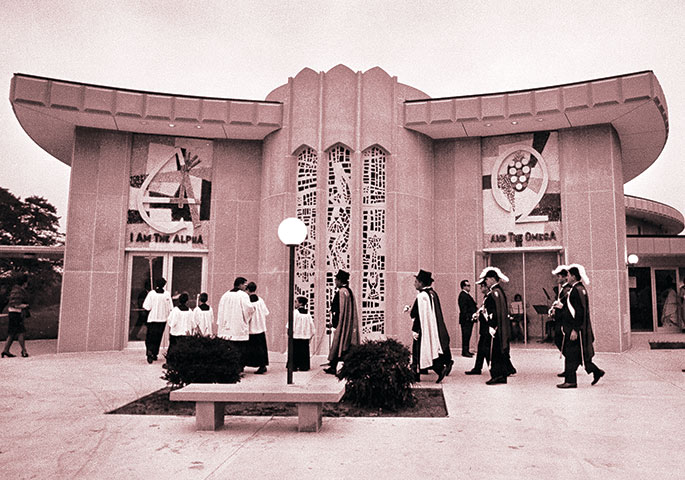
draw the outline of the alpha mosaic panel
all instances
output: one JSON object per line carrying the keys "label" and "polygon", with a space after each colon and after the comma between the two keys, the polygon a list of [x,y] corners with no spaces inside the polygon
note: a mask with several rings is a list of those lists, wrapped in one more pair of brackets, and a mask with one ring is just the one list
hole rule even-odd
{"label": "alpha mosaic panel", "polygon": [[385,173],[386,155],[384,151],[377,147],[372,147],[363,153],[363,180],[362,203],[362,264],[363,268],[362,279],[362,335],[367,335],[372,332],[385,334],[385,227],[386,177]]}
{"label": "alpha mosaic panel", "polygon": [[128,218],[127,223],[127,247],[180,251],[199,249],[206,249],[208,238],[207,231],[210,215],[213,144],[209,141],[177,137],[159,137],[134,134],[131,161]]}
{"label": "alpha mosaic panel", "polygon": [[297,218],[304,222],[308,230],[307,238],[296,250],[296,262],[295,295],[307,297],[309,301],[308,308],[311,315],[315,318],[315,257],[317,234],[316,228],[317,214],[317,180],[318,154],[311,148],[303,148],[297,156],[297,201],[296,214]]}
{"label": "alpha mosaic panel", "polygon": [[328,187],[326,257],[327,266],[326,271],[326,311],[329,313],[335,289],[334,276],[340,268],[349,272],[350,262],[350,256],[349,249],[350,245],[351,177],[351,154],[349,148],[339,145],[328,151]]}

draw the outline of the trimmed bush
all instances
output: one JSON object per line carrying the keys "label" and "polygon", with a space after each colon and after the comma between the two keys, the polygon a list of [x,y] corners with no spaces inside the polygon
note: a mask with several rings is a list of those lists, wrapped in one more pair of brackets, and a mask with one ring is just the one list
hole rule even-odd
{"label": "trimmed bush", "polygon": [[381,341],[369,341],[357,346],[352,346],[345,358],[343,366],[339,372],[338,377],[346,380],[346,389],[344,400],[350,401],[357,406],[395,410],[399,408],[414,405],[415,399],[411,389],[411,384],[414,380],[414,375],[410,368],[410,352],[404,345],[392,339]]}
{"label": "trimmed bush", "polygon": [[229,341],[218,337],[212,338],[195,335],[196,336],[179,337],[176,344],[170,348],[166,355],[165,372],[162,378],[175,387],[180,387],[192,383],[236,383],[240,381],[242,370],[239,353],[231,346]]}

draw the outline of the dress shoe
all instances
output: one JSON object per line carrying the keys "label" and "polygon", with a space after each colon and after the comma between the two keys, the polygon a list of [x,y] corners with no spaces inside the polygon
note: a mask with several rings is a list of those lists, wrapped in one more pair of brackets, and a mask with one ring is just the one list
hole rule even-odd
{"label": "dress shoe", "polygon": [[267,370],[266,366],[260,366],[255,372],[255,374],[263,374],[267,372]]}
{"label": "dress shoe", "polygon": [[591,383],[591,385],[595,385],[605,374],[605,371],[599,369],[594,372],[593,373],[593,379]]}
{"label": "dress shoe", "polygon": [[491,380],[486,381],[486,385],[490,385],[505,384],[507,383],[507,378],[503,376],[504,377],[499,377],[489,379]]}
{"label": "dress shoe", "polygon": [[558,373],[557,376],[558,377],[562,378],[565,377],[565,372],[560,372],[562,373]]}
{"label": "dress shoe", "polygon": [[464,352],[460,355],[463,357],[472,358],[474,355],[472,353],[468,352]]}
{"label": "dress shoe", "polygon": [[324,369],[323,371],[328,374],[336,375],[336,370],[331,367]]}
{"label": "dress shoe", "polygon": [[148,364],[152,364],[153,362],[154,361],[152,356],[147,356],[147,362]]}
{"label": "dress shoe", "polygon": [[473,369],[472,370],[466,371],[465,374],[468,375],[481,375],[481,370]]}
{"label": "dress shoe", "polygon": [[441,382],[444,378],[446,375],[446,368],[443,368],[438,374],[438,379],[437,377],[436,383],[441,383]]}
{"label": "dress shoe", "polygon": [[3,351],[1,355],[3,359],[4,358],[6,357],[11,358],[16,357],[16,355],[12,354],[9,352],[7,352]]}
{"label": "dress shoe", "polygon": [[26,351],[22,351],[21,353],[21,357],[25,358],[29,357],[29,355]]}
{"label": "dress shoe", "polygon": [[446,364],[444,368],[445,372],[445,376],[449,376],[450,373],[454,364],[454,360],[450,360],[450,362]]}
{"label": "dress shoe", "polygon": [[557,385],[557,388],[564,389],[577,388],[577,384],[575,383],[569,383],[565,382]]}

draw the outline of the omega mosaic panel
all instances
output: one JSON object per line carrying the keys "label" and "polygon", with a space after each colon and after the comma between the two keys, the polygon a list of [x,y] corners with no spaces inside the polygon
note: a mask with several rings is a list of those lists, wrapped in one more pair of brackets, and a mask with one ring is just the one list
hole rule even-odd
{"label": "omega mosaic panel", "polygon": [[296,296],[305,296],[309,299],[308,308],[309,312],[315,319],[315,271],[316,267],[315,254],[317,235],[316,227],[317,215],[317,182],[318,154],[312,149],[307,147],[301,150],[297,156],[297,207],[296,216],[305,223],[308,229],[308,236],[296,250],[296,265],[295,292]]}
{"label": "omega mosaic panel", "polygon": [[367,336],[372,333],[385,334],[385,227],[386,177],[385,173],[386,155],[384,151],[377,147],[373,147],[363,152],[362,203],[362,264],[363,270],[362,277],[362,335]]}
{"label": "omega mosaic panel", "polygon": [[207,248],[207,234],[210,211],[213,144],[209,141],[176,137],[162,137],[142,135],[134,135],[131,162],[129,200],[127,227],[127,248],[149,248],[153,250],[176,251],[189,251]]}
{"label": "omega mosaic panel", "polygon": [[558,132],[546,131],[531,133],[482,138],[482,170],[484,246],[490,248],[560,246],[562,242],[560,179],[558,140]]}

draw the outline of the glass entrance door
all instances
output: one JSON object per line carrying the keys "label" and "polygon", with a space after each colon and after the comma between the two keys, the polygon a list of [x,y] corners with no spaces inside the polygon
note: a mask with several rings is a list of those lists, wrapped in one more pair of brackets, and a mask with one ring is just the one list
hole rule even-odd
{"label": "glass entrance door", "polygon": [[143,341],[146,333],[147,312],[142,307],[145,298],[157,279],[162,277],[167,280],[166,290],[170,292],[175,304],[179,295],[184,292],[188,293],[189,297],[188,307],[192,308],[196,307],[199,295],[206,287],[206,256],[165,253],[130,253],[128,257],[129,264],[128,275],[129,310],[127,326],[127,339],[129,343]]}

